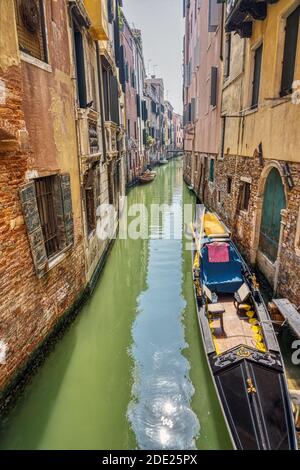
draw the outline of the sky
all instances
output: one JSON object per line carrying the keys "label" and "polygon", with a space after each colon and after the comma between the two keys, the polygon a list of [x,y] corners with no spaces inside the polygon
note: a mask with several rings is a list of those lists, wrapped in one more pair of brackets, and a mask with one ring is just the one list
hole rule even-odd
{"label": "sky", "polygon": [[175,111],[182,114],[182,58],[184,27],[182,0],[123,0],[123,11],[128,21],[129,25],[142,30],[143,46],[146,71],[152,75],[155,73],[157,77],[164,79],[165,87],[165,99],[169,100],[174,107]]}

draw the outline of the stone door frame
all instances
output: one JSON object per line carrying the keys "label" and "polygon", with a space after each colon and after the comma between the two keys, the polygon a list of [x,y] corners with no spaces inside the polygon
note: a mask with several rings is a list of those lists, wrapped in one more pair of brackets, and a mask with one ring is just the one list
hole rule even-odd
{"label": "stone door frame", "polygon": [[[250,258],[251,264],[255,265],[258,260],[258,255],[261,253],[259,249],[260,231],[261,227],[264,198],[265,187],[267,179],[272,169],[276,168],[280,175],[284,190],[285,198],[287,208],[288,202],[288,192],[285,180],[283,169],[279,162],[275,160],[270,160],[262,170],[258,184],[258,191],[255,204],[256,210],[254,217],[254,224],[252,236],[252,244],[250,254]],[[273,263],[265,257],[268,264],[273,271],[273,282],[271,282],[275,293],[277,288],[280,264],[280,257],[282,245],[284,227],[286,224],[287,209],[283,209],[281,212],[281,225],[280,236],[278,246],[278,252],[276,261]]]}

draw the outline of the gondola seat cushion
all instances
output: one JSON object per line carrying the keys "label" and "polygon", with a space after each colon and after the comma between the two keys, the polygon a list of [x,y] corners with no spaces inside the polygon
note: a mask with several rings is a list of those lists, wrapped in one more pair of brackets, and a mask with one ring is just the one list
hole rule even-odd
{"label": "gondola seat cushion", "polygon": [[209,262],[208,250],[207,246],[203,246],[202,252],[201,275],[202,281],[212,292],[221,293],[230,293],[234,294],[242,285],[244,282],[242,274],[242,262],[235,250],[229,245],[229,262]]}

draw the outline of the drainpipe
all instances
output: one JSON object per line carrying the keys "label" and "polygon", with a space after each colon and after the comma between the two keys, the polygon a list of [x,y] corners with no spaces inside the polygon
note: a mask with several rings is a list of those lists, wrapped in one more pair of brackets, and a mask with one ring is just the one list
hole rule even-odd
{"label": "drainpipe", "polygon": [[103,158],[106,163],[107,157],[106,138],[105,127],[104,106],[104,96],[103,85],[102,68],[101,63],[99,45],[97,40],[96,45],[97,64],[98,80],[99,84],[100,106],[100,114],[102,130],[102,136],[103,154]]}

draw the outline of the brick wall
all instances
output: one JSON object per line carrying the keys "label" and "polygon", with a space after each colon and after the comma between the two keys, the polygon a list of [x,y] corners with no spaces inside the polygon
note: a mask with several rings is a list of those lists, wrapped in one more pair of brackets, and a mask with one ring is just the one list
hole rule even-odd
{"label": "brick wall", "polygon": [[6,104],[0,107],[1,125],[5,122],[9,122],[14,130],[9,137],[15,137],[16,150],[8,150],[5,142],[6,134],[0,132],[0,293],[0,340],[7,344],[6,364],[0,364],[0,391],[8,385],[17,372],[22,368],[32,353],[41,343],[52,329],[54,325],[72,305],[84,288],[85,282],[84,271],[84,259],[81,222],[77,217],[75,221],[75,243],[72,249],[57,266],[53,267],[44,277],[38,279],[35,273],[25,224],[22,212],[19,194],[19,189],[26,181],[26,172],[34,157],[30,150],[26,150],[18,131],[24,131],[24,116],[22,110],[22,90],[21,67],[14,66],[7,69],[4,75],[0,70],[0,80],[4,81],[8,91]]}

